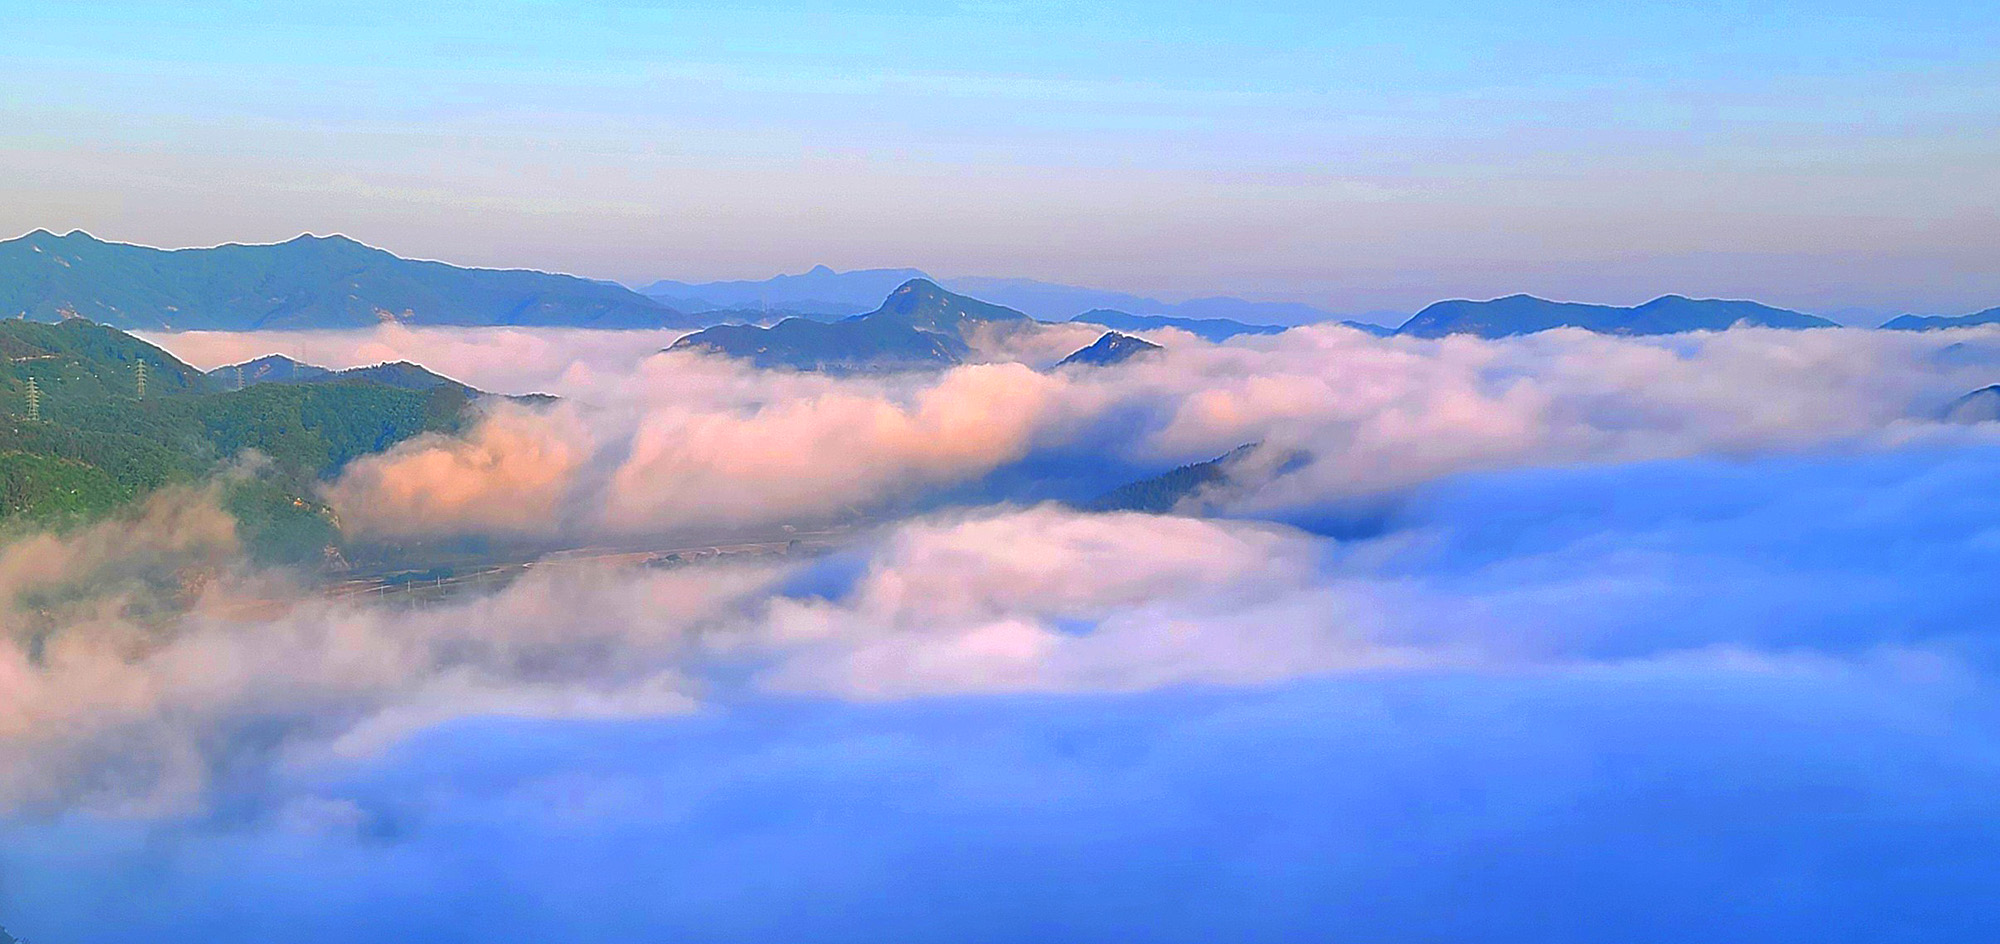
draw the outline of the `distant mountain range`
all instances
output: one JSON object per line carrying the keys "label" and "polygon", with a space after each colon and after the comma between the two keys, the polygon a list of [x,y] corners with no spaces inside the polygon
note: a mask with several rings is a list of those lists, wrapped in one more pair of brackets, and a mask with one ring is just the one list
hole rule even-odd
{"label": "distant mountain range", "polygon": [[837,272],[823,265],[799,275],[779,275],[767,280],[694,283],[661,280],[639,289],[640,293],[680,310],[692,312],[730,310],[776,310],[794,312],[802,316],[843,317],[869,312],[898,287],[914,279],[931,279],[918,269],[877,269]]}
{"label": "distant mountain range", "polygon": [[280,244],[167,250],[101,241],[78,230],[62,237],[40,230],[0,244],[0,315],[50,323],[76,317],[124,329],[173,330],[237,330],[364,327],[390,321],[419,325],[505,325],[616,328],[698,327],[706,323],[616,284],[534,271],[477,269],[404,259],[343,237],[302,236]]}
{"label": "distant mountain range", "polygon": [[1254,324],[1289,326],[1338,319],[1333,313],[1298,303],[1257,302],[1223,296],[1172,303],[1132,294],[1014,278],[966,277],[939,279],[917,269],[893,268],[838,272],[822,265],[800,275],[780,275],[767,280],[694,283],[664,280],[642,287],[641,292],[677,309],[691,312],[738,309],[770,309],[794,312],[821,320],[866,312],[890,290],[913,279],[924,279],[947,289],[988,300],[1045,321],[1071,320],[1079,313],[1102,309],[1188,319],[1229,319]]}
{"label": "distant mountain range", "polygon": [[1151,352],[1162,350],[1161,346],[1141,339],[1113,331],[1106,333],[1091,344],[1065,357],[1055,366],[1079,365],[1100,367],[1114,365]]}
{"label": "distant mountain range", "polygon": [[1248,324],[1229,319],[1198,319],[1156,315],[1137,315],[1113,309],[1095,309],[1072,317],[1071,322],[1094,324],[1122,331],[1139,331],[1171,328],[1185,331],[1212,342],[1220,342],[1239,335],[1277,334],[1287,329],[1282,326]]}
{"label": "distant mountain range", "polygon": [[[400,257],[341,236],[302,236],[283,243],[172,250],[106,242],[77,230],[61,237],[41,230],[0,243],[0,316],[49,323],[77,317],[128,330],[238,330],[355,328],[390,322],[418,325],[700,329],[726,323],[776,326],[789,317],[830,324],[875,312],[877,301],[916,280],[1032,319],[1084,321],[1126,333],[1175,327],[1212,341],[1334,320],[1373,334],[1434,338],[1458,333],[1501,338],[1567,326],[1618,335],[1647,335],[1748,326],[1799,328],[1835,326],[1825,318],[1754,302],[1665,296],[1635,307],[1551,301],[1527,295],[1437,302],[1391,329],[1369,319],[1402,320],[1387,312],[1347,320],[1314,306],[1219,297],[1172,303],[1130,294],[1015,278],[962,277],[939,281],[912,267],[837,272],[825,266],[764,280],[694,283],[659,281],[636,292],[614,283],[536,271],[468,268]],[[826,332],[795,324],[776,334],[790,351],[841,343],[842,337],[877,346],[880,354],[925,362],[958,356],[947,337],[943,349],[894,330],[874,335],[849,327]],[[1902,315],[1881,326],[1898,330],[1929,330],[2000,323],[2000,307],[1960,317]],[[741,329],[710,336],[711,341],[771,338]]]}
{"label": "distant mountain range", "polygon": [[2000,323],[2000,306],[1971,314],[1957,317],[1939,316],[1901,315],[1881,325],[1885,330],[1913,330],[1922,331],[1975,326]]}
{"label": "distant mountain range", "polygon": [[[1219,343],[1235,336],[1280,334],[1289,328],[1281,325],[1248,324],[1231,319],[1215,318],[1188,318],[1154,315],[1137,315],[1117,310],[1097,309],[1070,318],[1073,323],[1089,323],[1126,331],[1157,330],[1167,328],[1182,330],[1209,341]],[[1353,320],[1342,320],[1340,324],[1379,337],[1391,336],[1395,329],[1372,323]]]}
{"label": "distant mountain range", "polygon": [[[1523,294],[1485,301],[1451,300],[1432,304],[1394,329],[1350,319],[1339,323],[1378,336],[1403,336],[1435,338],[1464,333],[1487,338],[1518,336],[1561,327],[1576,327],[1600,333],[1623,335],[1657,335],[1745,326],[1801,329],[1838,326],[1833,322],[1815,316],[1747,301],[1695,299],[1669,294],[1637,307],[1627,307],[1551,301]],[[1214,342],[1245,334],[1277,334],[1286,329],[1275,325],[1256,325],[1223,319],[1195,319],[1131,314],[1114,310],[1092,310],[1070,319],[1125,331],[1138,331],[1177,328]],[[2000,309],[1992,314],[2000,321]]]}
{"label": "distant mountain range", "polygon": [[[876,311],[831,322],[793,316],[768,327],[735,324],[712,327],[686,336],[671,349],[707,351],[748,360],[759,366],[846,372],[934,368],[961,363],[969,351],[968,332],[974,325],[997,323],[1033,324],[1025,313],[950,292],[928,279],[903,282]],[[1741,326],[1792,329],[1838,327],[1834,323],[1811,315],[1750,302],[1665,296],[1635,307],[1556,302],[1523,294],[1487,301],[1454,300],[1433,304],[1393,331],[1365,324],[1350,325],[1374,334],[1434,338],[1463,334],[1492,339],[1523,335],[1571,326],[1604,334],[1635,336],[1723,330]],[[1283,328],[1217,319],[1184,319],[1097,309],[1076,317],[1073,322],[1117,328],[1063,363],[1112,363],[1158,345],[1122,332],[1170,328],[1185,330],[1213,341],[1248,334],[1281,333]]]}
{"label": "distant mountain range", "polygon": [[930,368],[958,364],[970,353],[969,334],[981,325],[1024,326],[1034,323],[1025,313],[946,291],[931,280],[917,278],[902,283],[874,311],[830,323],[791,317],[769,327],[750,325],[722,325],[695,332],[677,341],[668,350],[696,350],[749,360],[757,366],[845,372],[860,372]]}
{"label": "distant mountain range", "polygon": [[[1783,328],[1836,327],[1830,319],[1750,301],[1690,298],[1673,294],[1633,307],[1552,301],[1523,294],[1483,301],[1455,300],[1438,302],[1406,320],[1384,311],[1368,315],[1401,323],[1395,329],[1363,319],[1344,318],[1313,306],[1216,298],[1174,303],[1129,294],[1021,279],[974,277],[935,279],[916,269],[872,269],[841,273],[821,265],[808,272],[758,281],[695,283],[664,281],[646,287],[643,292],[683,311],[780,309],[825,322],[866,310],[886,287],[918,279],[1017,310],[1040,320],[1086,322],[1125,332],[1177,328],[1214,342],[1249,334],[1274,334],[1299,324],[1335,321],[1378,336],[1441,337],[1458,333],[1498,339],[1567,326],[1616,335],[1653,335],[1744,326]],[[1940,327],[2000,320],[2000,309],[1961,319],[1898,319],[1887,327]]]}
{"label": "distant mountain range", "polygon": [[1551,301],[1527,295],[1515,295],[1488,301],[1451,300],[1431,304],[1398,328],[1394,334],[1423,338],[1437,338],[1460,333],[1486,338],[1512,337],[1563,327],[1575,327],[1606,334],[1635,336],[1723,330],[1739,326],[1801,329],[1838,326],[1833,322],[1815,316],[1747,301],[1694,299],[1671,294],[1635,307],[1626,307]]}
{"label": "distant mountain range", "polygon": [[942,282],[952,290],[967,293],[1024,311],[1041,320],[1064,320],[1084,311],[1106,309],[1193,319],[1226,319],[1251,324],[1290,326],[1342,319],[1341,315],[1309,305],[1289,302],[1262,302],[1222,296],[1169,303],[1145,296],[1015,278],[957,277]]}

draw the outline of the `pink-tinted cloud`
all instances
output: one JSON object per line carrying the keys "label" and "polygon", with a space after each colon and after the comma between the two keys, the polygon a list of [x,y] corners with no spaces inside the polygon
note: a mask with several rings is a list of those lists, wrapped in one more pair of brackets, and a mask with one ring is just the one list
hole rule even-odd
{"label": "pink-tinted cloud", "polygon": [[553,534],[562,529],[569,506],[569,492],[594,449],[590,431],[571,409],[540,410],[500,403],[487,409],[476,426],[465,436],[426,435],[385,453],[365,457],[351,464],[324,494],[347,532],[367,536],[475,532],[491,534]]}
{"label": "pink-tinted cloud", "polygon": [[[725,530],[864,513],[986,474],[1044,448],[1092,449],[1130,466],[1162,468],[1211,457],[1248,442],[1267,442],[1304,461],[1230,499],[1246,510],[1367,495],[1475,469],[1792,450],[1848,441],[1890,442],[1933,433],[1933,414],[1961,392],[1990,383],[1999,361],[1986,334],[1754,330],[1640,339],[1561,331],[1503,341],[1382,339],[1330,325],[1214,345],[1171,331],[1153,335],[1170,346],[1165,355],[1107,369],[1041,373],[1007,362],[885,377],[766,371],[684,353],[645,356],[588,332],[560,332],[532,343],[485,331],[368,332],[366,344],[403,343],[385,355],[449,354],[477,371],[499,371],[516,348],[549,345],[523,369],[569,399],[545,415],[499,409],[461,441],[429,437],[360,464],[330,490],[339,508],[360,527],[494,533]],[[1036,331],[1022,332],[991,356],[1043,356],[1072,342],[1073,326],[1059,326],[1056,346]],[[572,333],[585,337],[568,356],[557,354]]]}

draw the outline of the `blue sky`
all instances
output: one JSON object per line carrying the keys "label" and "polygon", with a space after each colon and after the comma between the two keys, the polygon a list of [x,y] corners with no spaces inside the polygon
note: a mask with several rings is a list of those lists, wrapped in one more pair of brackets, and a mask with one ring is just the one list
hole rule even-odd
{"label": "blue sky", "polygon": [[1587,300],[1634,302],[1664,292],[1755,296],[1796,307],[1959,312],[2000,303],[2000,277],[1990,264],[2000,241],[2000,20],[1980,3],[1412,4],[1005,3],[679,4],[524,2],[452,4],[7,3],[0,49],[0,230],[85,228],[107,238],[182,246],[338,231],[408,254],[476,264],[531,265],[627,280],[757,277],[807,268],[912,265],[942,274],[1019,275],[1178,297],[1224,292],[1362,310],[1524,290]]}

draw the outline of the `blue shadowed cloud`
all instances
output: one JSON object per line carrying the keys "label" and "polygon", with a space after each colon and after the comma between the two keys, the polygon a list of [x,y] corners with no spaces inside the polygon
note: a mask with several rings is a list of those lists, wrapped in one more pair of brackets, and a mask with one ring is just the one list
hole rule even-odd
{"label": "blue shadowed cloud", "polygon": [[[653,937],[699,940],[1292,940],[1321,933],[1366,940],[1869,940],[1959,938],[1996,918],[1974,886],[1997,865],[2000,710],[1984,621],[1999,600],[1985,575],[2000,547],[2000,509],[1979,486],[2000,469],[1990,446],[1735,462],[1700,460],[1478,476],[1439,482],[1412,495],[1389,535],[1341,544],[1316,577],[1377,642],[1472,657],[1429,666],[1338,672],[1246,686],[1175,686],[1133,693],[941,695],[869,705],[740,691],[692,717],[626,722],[462,721],[435,728],[360,764],[310,765],[220,784],[207,813],[134,822],[81,817],[9,825],[0,856],[1,902],[17,932],[79,941],[244,939],[283,928],[289,940],[476,940],[515,933],[582,941]],[[791,587],[841,606],[862,590],[843,577]],[[1249,636],[1315,632],[1308,624],[1245,629]]]}

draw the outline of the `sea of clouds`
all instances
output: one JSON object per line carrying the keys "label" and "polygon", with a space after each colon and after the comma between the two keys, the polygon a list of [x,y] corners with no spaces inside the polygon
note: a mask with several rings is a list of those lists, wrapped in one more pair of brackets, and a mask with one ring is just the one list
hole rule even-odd
{"label": "sea of clouds", "polygon": [[[983,340],[981,363],[925,374],[843,377],[764,371],[663,349],[671,333],[390,327],[367,332],[163,336],[155,339],[202,368],[275,351],[336,368],[406,358],[493,392],[558,394],[556,404],[493,403],[464,436],[421,438],[349,466],[325,491],[347,528],[375,540],[484,535],[565,545],[839,525],[833,553],[658,568],[613,565],[537,568],[508,586],[419,609],[324,596],[305,577],[248,563],[210,491],[160,493],[137,518],[0,548],[0,924],[33,940],[1088,940],[1959,940],[2000,919],[1983,885],[2000,871],[2000,491],[2000,425],[1942,422],[1953,398],[2000,380],[2000,332],[1736,331],[1637,340],[1561,331],[1505,341],[1380,339],[1328,325],[1216,345],[1165,331],[1165,352],[1107,369],[1049,367],[1093,336],[1075,325]],[[1266,458],[1200,499],[1203,516],[1087,513],[1063,502],[1250,443]]]}

